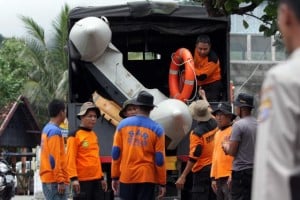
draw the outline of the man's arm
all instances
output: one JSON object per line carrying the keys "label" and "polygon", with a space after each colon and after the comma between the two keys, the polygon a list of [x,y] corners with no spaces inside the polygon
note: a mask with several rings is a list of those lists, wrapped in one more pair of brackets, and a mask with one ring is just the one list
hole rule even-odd
{"label": "man's arm", "polygon": [[176,188],[179,189],[183,189],[184,187],[185,181],[186,183],[186,178],[189,173],[193,167],[195,163],[195,162],[190,161],[192,160],[188,160],[187,164],[184,170],[181,175],[177,180],[175,184],[176,184]]}
{"label": "man's arm", "polygon": [[224,151],[226,155],[230,155],[234,157],[236,156],[238,150],[239,142],[240,141],[233,141],[229,140],[229,137],[226,137],[222,144],[223,151]]}

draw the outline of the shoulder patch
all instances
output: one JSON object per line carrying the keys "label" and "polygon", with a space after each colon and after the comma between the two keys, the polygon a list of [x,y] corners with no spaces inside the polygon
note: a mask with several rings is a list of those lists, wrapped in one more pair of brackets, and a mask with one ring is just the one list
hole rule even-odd
{"label": "shoulder patch", "polygon": [[217,127],[217,123],[216,122],[214,119],[210,119],[209,121],[205,122],[201,122],[197,124],[193,131],[193,134],[195,134],[199,136],[200,136],[210,131],[215,129]]}
{"label": "shoulder patch", "polygon": [[272,110],[272,102],[270,98],[267,98],[263,100],[262,99],[261,104],[259,109],[258,122],[263,122],[269,118],[271,110]]}
{"label": "shoulder patch", "polygon": [[211,62],[217,63],[219,59],[217,55],[214,51],[210,51],[210,53],[208,55],[208,61]]}

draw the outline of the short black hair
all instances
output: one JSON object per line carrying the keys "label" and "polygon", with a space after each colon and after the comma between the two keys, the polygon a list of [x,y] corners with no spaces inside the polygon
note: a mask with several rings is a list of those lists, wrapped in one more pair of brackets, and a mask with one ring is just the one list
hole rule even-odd
{"label": "short black hair", "polygon": [[66,107],[65,108],[65,104],[64,101],[57,99],[53,99],[48,105],[48,113],[50,117],[55,117],[61,112],[59,111],[64,111]]}
{"label": "short black hair", "polygon": [[145,112],[146,112],[150,113],[151,111],[151,109],[152,111],[154,107],[150,106],[140,105],[138,105],[142,111],[143,110]]}
{"label": "short black hair", "polygon": [[207,35],[199,35],[196,40],[196,44],[201,43],[199,42],[203,43],[206,43],[211,44],[211,41],[209,36]]}
{"label": "short black hair", "polygon": [[287,4],[290,8],[291,9],[294,11],[296,16],[299,21],[300,19],[300,1],[298,0],[280,0],[279,3],[280,4]]}

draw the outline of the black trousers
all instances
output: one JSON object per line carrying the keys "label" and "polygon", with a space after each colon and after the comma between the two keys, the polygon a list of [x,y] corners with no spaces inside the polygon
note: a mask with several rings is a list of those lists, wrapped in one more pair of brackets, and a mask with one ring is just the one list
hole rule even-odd
{"label": "black trousers", "polygon": [[120,191],[119,195],[122,200],[154,200],[155,194],[155,184],[153,183],[135,183],[129,184],[121,183],[120,181]]}
{"label": "black trousers", "polygon": [[231,192],[232,196],[232,200],[251,200],[251,196],[252,180],[252,175],[253,169],[251,168],[252,169],[247,169],[239,171],[232,171],[232,187]]}
{"label": "black trousers", "polygon": [[100,179],[98,180],[84,181],[80,181],[80,193],[78,194],[73,194],[73,200],[104,200],[105,195],[101,185],[101,181]]}
{"label": "black trousers", "polygon": [[211,165],[207,166],[206,166],[199,171],[194,173],[193,174],[193,181],[192,196],[192,200],[216,200],[216,196],[212,189],[211,184],[211,180],[210,175]]}
{"label": "black trousers", "polygon": [[200,86],[205,91],[207,99],[210,102],[218,102],[222,100],[222,92],[223,86],[221,80],[219,80],[212,83]]}

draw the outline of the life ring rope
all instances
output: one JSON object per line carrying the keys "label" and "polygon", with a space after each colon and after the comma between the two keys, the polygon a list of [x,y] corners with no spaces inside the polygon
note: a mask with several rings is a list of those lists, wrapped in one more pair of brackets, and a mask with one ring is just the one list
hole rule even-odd
{"label": "life ring rope", "polygon": [[[193,59],[191,58],[179,64],[175,62],[174,58],[173,60],[175,53],[172,53],[171,58],[172,61],[175,65],[180,66],[181,66],[189,62],[193,61]],[[194,70],[193,69],[193,71],[194,71]]]}
{"label": "life ring rope", "polygon": [[[169,73],[169,80],[170,94],[172,98],[179,99],[187,103],[189,103],[195,99],[197,95],[197,86],[194,93],[193,98],[189,98],[193,89],[194,83],[197,82],[196,74],[194,68],[193,58],[188,50],[184,48],[179,48],[176,52],[171,54],[171,63]],[[185,65],[185,70],[188,70],[189,76],[190,77],[185,77],[183,91],[179,91],[179,83],[173,80],[177,79],[178,82],[178,79],[179,73],[182,74],[183,72],[179,72],[179,67],[183,65]],[[182,50],[188,56],[185,56],[181,57]],[[175,56],[179,56],[177,57],[175,59]],[[181,60],[184,62],[180,62]],[[180,63],[178,63],[179,60]]]}

